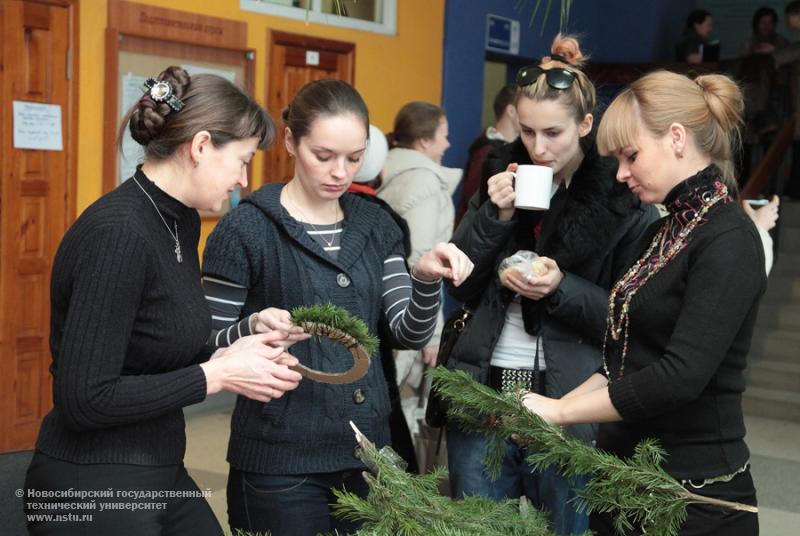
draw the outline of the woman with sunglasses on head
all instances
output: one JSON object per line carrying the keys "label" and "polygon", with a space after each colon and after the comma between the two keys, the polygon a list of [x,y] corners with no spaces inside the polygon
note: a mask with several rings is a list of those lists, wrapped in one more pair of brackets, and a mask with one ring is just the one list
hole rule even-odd
{"label": "woman with sunglasses on head", "polygon": [[[228,312],[216,316],[234,318],[233,323],[216,320],[217,344],[227,344],[241,335],[287,329],[293,342],[304,341],[291,349],[304,366],[325,372],[344,372],[354,360],[348,349],[325,340],[313,339],[290,323],[290,309],[330,302],[362,319],[374,335],[384,320],[393,347],[420,349],[427,343],[435,329],[442,277],[460,286],[473,268],[468,258],[453,245],[440,243],[423,252],[408,274],[402,233],[389,214],[377,204],[346,192],[360,168],[368,142],[369,122],[367,105],[355,88],[340,80],[317,80],[302,87],[284,112],[285,148],[295,161],[294,177],[286,184],[276,183],[263,186],[222,219],[209,238],[204,254],[203,270],[207,295],[218,303],[227,303]],[[390,395],[377,354],[363,377],[346,384],[327,384],[305,379],[292,394],[268,403],[239,396],[232,420],[228,456],[230,466],[227,493],[231,531],[268,532],[274,536],[313,536],[335,532],[342,534],[358,530],[357,521],[335,517],[330,505],[337,501],[331,490],[344,488],[363,497],[369,492],[349,420],[379,448],[389,444]]]}
{"label": "woman with sunglasses on head", "polygon": [[[502,391],[524,380],[533,390],[557,398],[584,382],[601,364],[600,339],[588,335],[599,330],[589,322],[604,315],[608,290],[626,265],[631,246],[657,214],[654,208],[642,206],[637,198],[615,180],[616,161],[598,156],[593,133],[595,89],[580,67],[583,59],[577,40],[559,34],[553,42],[551,55],[519,72],[517,81],[521,88],[515,103],[521,138],[493,152],[486,163],[482,187],[452,239],[476,264],[471,278],[451,293],[474,309],[471,327],[461,334],[447,367],[465,370],[483,383]],[[570,500],[585,479],[567,480],[554,468],[536,472],[525,460],[526,450],[510,441],[498,480],[493,480],[483,471],[487,442],[482,434],[466,434],[451,423],[446,430],[451,487],[454,497],[481,495],[499,499],[526,496],[549,513],[553,530],[559,534],[581,533],[586,529],[587,519]],[[513,172],[523,163],[552,167],[555,191],[548,211],[516,210]],[[549,270],[546,275],[527,279],[513,271],[497,276],[498,263],[519,250],[536,250]],[[594,441],[596,427],[585,425],[570,428],[570,432],[587,441]]]}
{"label": "woman with sunglasses on head", "polygon": [[[550,422],[564,425],[601,422],[597,446],[623,457],[631,456],[639,440],[655,437],[667,455],[661,466],[691,492],[709,497],[756,505],[755,491],[749,470],[741,398],[745,385],[744,371],[759,302],[766,286],[763,249],[754,224],[734,200],[736,188],[732,150],[738,140],[743,108],[742,95],[733,80],[721,75],[704,75],[692,80],[683,75],[662,71],[643,76],[617,97],[606,112],[597,136],[601,153],[615,156],[619,163],[618,181],[627,185],[643,202],[664,204],[669,214],[648,229],[623,277],[615,283],[608,298],[607,320],[604,326],[603,367],[584,384],[558,401],[530,393],[524,405]],[[758,535],[758,519],[756,514],[692,502],[687,509],[688,517],[681,529],[680,535]],[[599,534],[614,534],[611,515],[592,515],[592,529]],[[630,534],[642,534],[648,527],[636,527]]]}
{"label": "woman with sunglasses on head", "polygon": [[222,535],[222,530],[202,493],[182,465],[186,441],[183,407],[203,401],[207,395],[223,389],[267,402],[298,386],[300,375],[287,367],[298,362],[291,356],[279,365],[288,334],[281,331],[244,338],[220,351],[206,345],[211,323],[202,287],[197,252],[200,230],[198,209],[218,211],[237,185],[247,185],[247,166],[257,149],[267,148],[274,138],[274,126],[266,111],[231,82],[214,75],[191,76],[181,67],[169,67],[154,80],[148,79],[144,93],[123,121],[123,126],[144,149],[145,158],[132,177],[88,207],[64,235],[53,264],[51,291],[51,341],[54,409],[44,418],[25,483],[28,530],[35,535],[66,534],[104,535],[179,534]]}

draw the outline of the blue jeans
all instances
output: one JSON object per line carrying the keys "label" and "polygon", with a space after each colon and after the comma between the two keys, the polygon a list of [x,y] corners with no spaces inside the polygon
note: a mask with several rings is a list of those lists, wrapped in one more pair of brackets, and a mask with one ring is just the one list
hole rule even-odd
{"label": "blue jeans", "polygon": [[542,471],[536,471],[526,462],[527,451],[509,440],[506,444],[506,453],[497,479],[493,480],[485,471],[484,464],[488,443],[485,435],[463,433],[456,425],[447,424],[447,444],[451,494],[456,500],[467,495],[487,497],[495,500],[516,499],[524,495],[538,508],[548,512],[552,531],[561,536],[583,533],[588,530],[588,515],[576,511],[575,501],[570,502],[576,495],[575,490],[585,487],[588,478],[583,475],[571,480],[561,475],[556,468],[550,467]]}
{"label": "blue jeans", "polygon": [[315,536],[336,531],[341,535],[357,531],[361,522],[348,521],[334,517],[329,506],[337,501],[330,489],[344,489],[365,498],[370,491],[359,470],[354,470],[332,473],[300,475],[268,475],[241,471],[231,467],[229,474],[227,489],[229,523],[233,534],[239,529],[250,532],[268,532],[273,536]]}

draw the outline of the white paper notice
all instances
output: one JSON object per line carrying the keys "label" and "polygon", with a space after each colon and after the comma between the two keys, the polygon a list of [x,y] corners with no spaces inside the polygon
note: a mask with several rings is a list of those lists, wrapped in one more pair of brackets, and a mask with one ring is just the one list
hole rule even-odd
{"label": "white paper notice", "polygon": [[233,83],[236,83],[235,76],[236,78],[236,73],[232,71],[207,67],[188,64],[183,64],[182,67],[188,72],[190,76],[200,74],[214,74],[222,77]]}
{"label": "white paper notice", "polygon": [[[131,137],[129,129],[126,128],[123,136],[122,149],[122,153],[119,159],[119,180],[122,182],[133,176],[137,165],[144,161],[144,152],[142,147]],[[141,98],[145,91],[144,83],[148,77],[135,75],[129,73],[122,76],[121,82],[122,96],[120,108],[120,117],[122,118],[137,101]]]}
{"label": "white paper notice", "polygon": [[23,149],[46,150],[58,151],[63,150],[61,112],[61,105],[56,105],[22,101],[13,101],[13,136],[14,148]]}

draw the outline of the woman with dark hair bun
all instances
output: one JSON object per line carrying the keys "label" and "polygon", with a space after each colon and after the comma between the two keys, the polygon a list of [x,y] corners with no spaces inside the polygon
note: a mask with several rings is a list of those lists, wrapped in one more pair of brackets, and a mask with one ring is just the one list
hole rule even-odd
{"label": "woman with dark hair bun", "polygon": [[[72,534],[188,534],[219,535],[223,533],[205,498],[182,464],[186,442],[183,407],[203,401],[209,394],[225,390],[267,402],[296,387],[301,376],[287,367],[297,362],[292,356],[277,364],[288,334],[280,331],[243,338],[220,351],[206,344],[211,324],[202,289],[197,251],[200,229],[198,209],[218,211],[237,185],[247,186],[247,166],[257,150],[269,146],[274,138],[274,123],[259,105],[232,83],[213,75],[189,76],[182,68],[172,66],[145,84],[144,93],[122,123],[144,148],[145,158],[132,177],[87,208],[64,236],[54,262],[51,283],[51,341],[54,408],[43,421],[25,484],[26,495],[25,510],[31,535]],[[52,519],[36,518],[29,514],[53,514]]]}
{"label": "woman with dark hair bun", "polygon": [[[302,87],[283,114],[286,150],[295,161],[294,177],[286,184],[276,183],[263,186],[222,219],[208,239],[203,261],[204,285],[210,301],[221,305],[215,314],[216,344],[227,345],[242,335],[287,330],[290,342],[307,341],[291,349],[304,366],[328,372],[344,371],[353,361],[346,348],[315,339],[290,324],[290,309],[329,301],[362,319],[374,334],[382,321],[393,347],[420,348],[426,344],[434,330],[442,277],[459,286],[471,272],[472,262],[452,244],[438,243],[422,254],[409,273],[404,262],[403,235],[393,219],[379,205],[346,192],[362,164],[368,138],[369,120],[366,104],[353,86],[338,80],[317,80]],[[349,420],[380,448],[389,444],[390,396],[379,357],[375,355],[365,376],[351,383],[336,385],[305,380],[290,395],[268,403],[240,395],[232,419],[228,458],[230,469],[227,492],[231,531],[268,532],[275,536],[315,536],[321,533],[349,533],[359,528],[355,521],[335,517],[330,506],[337,501],[331,490],[343,488],[365,497],[368,491]]]}

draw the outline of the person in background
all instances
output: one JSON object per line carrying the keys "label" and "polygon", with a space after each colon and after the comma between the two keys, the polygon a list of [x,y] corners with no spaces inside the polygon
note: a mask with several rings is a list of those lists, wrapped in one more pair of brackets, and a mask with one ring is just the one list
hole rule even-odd
{"label": "person in background", "polygon": [[[694,79],[660,70],[640,78],[616,98],[605,113],[597,135],[600,153],[615,156],[619,164],[617,180],[627,185],[644,203],[663,203],[669,214],[649,227],[626,273],[615,283],[607,297],[606,322],[602,322],[603,352],[602,368],[579,387],[557,400],[529,392],[522,400],[526,407],[552,424],[601,423],[596,447],[621,457],[631,457],[637,444],[646,437],[656,439],[666,455],[661,467],[687,490],[707,497],[756,505],[756,493],[750,473],[742,406],[747,359],[760,299],[766,288],[763,248],[754,225],[735,200],[737,186],[732,155],[738,142],[744,104],[740,89],[724,75],[702,75]],[[758,514],[726,509],[695,501],[687,506],[687,518],[679,531],[682,536],[696,535],[757,536]],[[600,536],[616,534],[612,512],[591,515],[591,529]],[[650,527],[635,527],[627,534],[642,534]]]}
{"label": "person in background", "polygon": [[[395,350],[391,344],[391,335],[387,330],[387,322],[381,321],[379,325],[378,337],[380,341],[380,353],[382,366],[388,387],[392,410],[389,418],[392,448],[407,462],[407,472],[415,473],[419,472],[414,443],[402,408],[395,361]],[[398,215],[386,202],[377,197],[377,189],[381,183],[380,173],[385,163],[388,152],[388,143],[384,134],[379,128],[371,124],[369,138],[362,165],[347,191],[377,204],[389,214],[400,229],[403,236],[404,258],[408,258],[411,252],[408,226],[403,218]]]}
{"label": "person in background", "polygon": [[514,141],[519,135],[519,127],[514,104],[519,87],[515,84],[510,84],[503,87],[496,95],[493,104],[493,108],[495,120],[494,125],[488,127],[478,138],[473,141],[468,150],[468,158],[465,166],[459,203],[456,212],[455,227],[457,227],[461,219],[468,209],[469,201],[474,194],[479,190],[484,164],[490,151],[505,144]]}
{"label": "person in background", "polygon": [[[475,314],[454,346],[447,367],[465,371],[481,383],[503,392],[523,381],[532,390],[557,398],[581,384],[601,366],[600,338],[587,336],[594,331],[585,319],[604,316],[609,288],[622,272],[639,237],[658,214],[653,206],[643,206],[627,188],[615,181],[616,164],[612,158],[599,157],[594,141],[595,88],[582,68],[584,59],[577,39],[559,34],[552,43],[550,56],[520,70],[516,78],[520,88],[515,105],[520,128],[520,138],[490,153],[481,187],[452,239],[476,263],[473,275],[460,288],[447,286],[452,295],[471,306]],[[588,519],[571,501],[585,484],[586,477],[566,478],[554,467],[536,471],[526,462],[527,450],[509,439],[498,479],[488,476],[483,465],[489,443],[484,434],[466,433],[450,422],[446,430],[451,492],[456,500],[473,494],[500,500],[527,496],[537,508],[547,510],[552,530],[559,535],[581,534],[587,529]],[[516,210],[513,173],[521,165],[551,166],[555,189],[548,211]],[[544,276],[527,278],[512,269],[500,276],[497,269],[500,262],[519,250],[536,251],[549,270]],[[584,425],[568,428],[568,432],[590,444],[595,439],[596,427]]]}
{"label": "person in background", "polygon": [[749,204],[747,200],[742,200],[741,204],[746,214],[751,218],[755,225],[764,247],[765,267],[766,275],[770,274],[775,259],[774,250],[774,242],[770,232],[776,227],[779,217],[780,198],[776,195],[773,196],[766,205],[755,209]]}
{"label": "person in background", "polygon": [[[768,150],[787,115],[786,107],[788,86],[784,83],[785,77],[777,76],[777,72],[771,53],[790,44],[788,40],[776,32],[778,16],[774,8],[762,7],[755,11],[752,20],[753,33],[742,43],[738,65],[737,77],[745,97],[745,126],[743,130],[743,139],[741,169],[737,173],[741,188],[752,172],[753,155],[758,146],[763,154]],[[774,191],[775,187],[773,178],[770,189]]]}
{"label": "person in background", "polygon": [[[435,328],[443,277],[460,285],[473,269],[470,260],[452,244],[438,243],[420,255],[409,273],[406,269],[401,231],[388,214],[374,203],[347,192],[368,148],[369,122],[367,106],[358,91],[343,81],[322,79],[303,86],[281,115],[285,126],[285,148],[294,160],[294,177],[287,183],[266,184],[250,195],[220,221],[208,238],[203,261],[204,287],[209,300],[228,305],[230,310],[215,321],[218,343],[226,344],[241,335],[284,330],[295,343],[291,351],[305,366],[325,372],[340,372],[352,366],[353,358],[346,347],[309,336],[290,322],[292,308],[331,302],[363,320],[371,333],[378,333],[380,323],[385,322],[393,346],[419,349],[426,345]],[[268,532],[275,536],[310,536],[333,532],[345,533],[357,531],[359,522],[334,516],[331,506],[336,500],[331,490],[344,488],[364,498],[369,492],[349,420],[379,448],[390,443],[390,397],[380,359],[372,359],[366,376],[348,384],[326,384],[304,379],[296,390],[270,404],[239,396],[232,418],[228,457],[230,468],[227,490],[229,521],[232,531]]]}
{"label": "person in background", "polygon": [[[298,362],[292,356],[277,364],[288,336],[281,330],[242,338],[227,348],[218,350],[206,344],[212,323],[202,290],[197,252],[200,232],[199,210],[219,211],[236,186],[247,186],[247,167],[257,150],[267,148],[274,139],[274,125],[265,110],[225,78],[202,74],[190,77],[181,67],[169,67],[154,80],[149,78],[145,93],[126,115],[119,136],[126,128],[144,149],[145,160],[132,177],[86,209],[63,237],[53,265],[51,291],[51,340],[54,407],[43,420],[24,487],[52,507],[28,510],[26,514],[89,515],[91,520],[81,522],[36,519],[27,523],[31,535],[71,534],[102,535],[179,534],[222,535],[222,529],[201,492],[183,465],[186,440],[183,407],[203,401],[207,395],[224,390],[266,403],[297,387],[301,375],[286,368]],[[67,509],[81,491],[95,503],[114,503],[113,508],[78,511]]]}
{"label": "person in background", "polygon": [[[449,241],[453,233],[454,209],[452,195],[462,175],[462,170],[441,166],[441,159],[450,145],[448,138],[448,123],[444,110],[431,103],[416,101],[404,105],[395,118],[393,132],[389,135],[391,148],[382,172],[382,184],[378,191],[378,197],[385,201],[407,222],[412,252],[407,258],[408,264],[413,266],[424,252],[437,243]],[[403,400],[404,410],[413,436],[418,429],[417,419],[424,410],[421,406],[427,398],[423,374],[425,367],[435,365],[444,318],[439,311],[436,330],[423,352],[397,351],[396,362],[401,391],[411,392]]]}
{"label": "person in background", "polygon": [[689,14],[687,18],[685,32],[683,40],[679,43],[676,49],[676,60],[680,62],[692,63],[694,64],[703,62],[702,46],[709,42],[709,38],[713,29],[713,18],[710,12],[702,9],[696,9]]}
{"label": "person in background", "polygon": [[753,33],[742,44],[740,48],[740,56],[744,57],[756,54],[771,54],[776,50],[788,45],[790,42],[776,31],[778,20],[778,15],[776,11],[769,7],[760,7],[754,12],[752,20],[752,27]]}
{"label": "person in background", "polygon": [[385,164],[389,149],[386,137],[382,131],[376,126],[371,124],[369,131],[369,139],[366,151],[365,150],[362,166],[356,174],[348,191],[356,193],[364,193],[372,197],[377,196],[377,190],[380,186],[382,182],[381,173],[382,169]]}
{"label": "person in background", "polygon": [[785,19],[787,27],[792,35],[792,43],[785,47],[778,49],[773,52],[776,66],[781,67],[788,66],[791,90],[791,113],[794,120],[794,135],[792,147],[792,160],[790,176],[787,183],[778,187],[776,193],[780,196],[784,195],[795,200],[800,199],[800,0],[793,0],[785,6]]}

